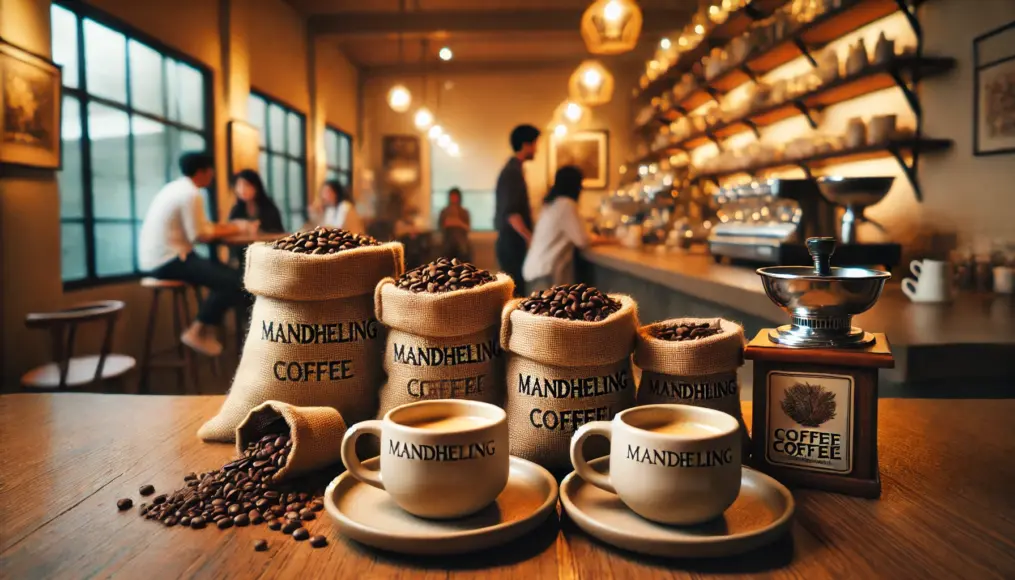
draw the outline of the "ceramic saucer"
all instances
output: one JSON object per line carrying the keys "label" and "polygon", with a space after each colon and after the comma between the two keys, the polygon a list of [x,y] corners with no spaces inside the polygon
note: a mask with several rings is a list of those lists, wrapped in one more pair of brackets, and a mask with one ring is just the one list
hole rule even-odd
{"label": "ceramic saucer", "polygon": [[[467,553],[506,543],[534,529],[555,511],[559,485],[550,473],[537,464],[512,456],[510,460],[509,480],[505,488],[490,506],[469,517],[453,520],[430,520],[416,517],[399,508],[386,492],[361,482],[346,472],[331,482],[325,493],[325,507],[342,534],[366,545],[398,553],[435,555]],[[376,469],[377,457],[363,462],[366,467]]]}
{"label": "ceramic saucer", "polygon": [[[617,496],[587,483],[573,472],[564,479],[560,488],[560,499],[566,514],[585,532],[609,544],[635,552],[664,557],[717,557],[743,553],[774,541],[789,530],[795,507],[794,500],[788,489],[772,478],[751,468],[743,467],[740,494],[732,506],[720,517],[708,523],[685,527],[665,526],[642,518],[626,507]],[[608,472],[608,456],[589,462],[597,471]]]}

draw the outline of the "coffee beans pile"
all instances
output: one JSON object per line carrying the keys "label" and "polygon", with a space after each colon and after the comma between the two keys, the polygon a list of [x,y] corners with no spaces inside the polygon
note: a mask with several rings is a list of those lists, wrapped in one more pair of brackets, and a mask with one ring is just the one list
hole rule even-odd
{"label": "coffee beans pile", "polygon": [[401,276],[395,283],[398,288],[415,292],[439,293],[476,287],[494,281],[494,277],[489,271],[478,268],[470,263],[461,261],[456,258],[440,258],[434,261],[410,270]]}
{"label": "coffee beans pile", "polygon": [[[211,525],[223,530],[233,527],[243,527],[268,523],[268,529],[278,530],[297,539],[309,539],[309,533],[303,526],[303,522],[314,520],[324,506],[319,492],[324,486],[309,480],[278,482],[276,475],[286,464],[292,448],[292,441],[284,421],[278,421],[264,428],[265,435],[248,445],[240,458],[226,464],[220,469],[199,474],[191,473],[184,477],[185,487],[170,494],[155,495],[149,504],[143,503],[138,506],[139,514],[146,519],[158,521],[167,527],[181,526],[199,530]],[[132,508],[132,500],[126,498],[117,501],[117,508],[122,511]],[[143,496],[155,492],[154,487],[147,483],[138,490]],[[267,541],[261,540],[254,544],[255,551],[267,550]],[[298,491],[306,489],[318,492]]]}
{"label": "coffee beans pile", "polygon": [[593,322],[603,320],[620,309],[621,303],[596,289],[580,282],[580,284],[560,285],[541,291],[534,292],[520,304],[519,308],[533,314],[575,321],[588,321]]}
{"label": "coffee beans pile", "polygon": [[714,323],[689,323],[658,326],[651,329],[651,335],[659,339],[670,341],[677,341],[696,340],[719,334],[722,330],[718,322]]}
{"label": "coffee beans pile", "polygon": [[375,246],[381,243],[372,237],[353,233],[337,228],[318,227],[313,230],[304,232],[297,232],[273,242],[273,248],[297,253],[318,254],[333,254],[340,251],[367,246]]}

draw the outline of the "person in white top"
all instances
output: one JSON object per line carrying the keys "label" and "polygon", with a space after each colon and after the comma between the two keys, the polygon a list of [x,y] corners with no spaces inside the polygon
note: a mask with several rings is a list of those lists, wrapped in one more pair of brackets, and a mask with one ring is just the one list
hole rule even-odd
{"label": "person in white top", "polygon": [[607,239],[587,231],[579,212],[577,201],[582,189],[583,174],[577,166],[564,166],[557,171],[552,188],[544,199],[544,204],[535,226],[530,246],[522,268],[522,274],[528,289],[540,290],[557,285],[575,283],[574,263],[574,249],[583,249],[592,245],[608,243]]}
{"label": "person in white top", "polygon": [[328,180],[322,184],[318,195],[318,199],[312,212],[312,219],[311,226],[322,226],[340,228],[353,233],[365,234],[365,227],[360,217],[356,211],[352,197],[344,186],[336,180]]}
{"label": "person in white top", "polygon": [[223,347],[213,332],[215,326],[221,324],[225,312],[243,300],[241,273],[236,270],[220,263],[197,256],[193,247],[195,243],[207,243],[224,236],[238,233],[239,227],[233,224],[217,224],[207,221],[201,189],[211,184],[214,177],[214,159],[210,154],[191,152],[182,154],[179,163],[183,176],[166,185],[156,194],[146,215],[139,235],[139,264],[142,270],[157,278],[183,281],[195,285],[209,288],[210,292],[199,308],[196,319],[181,336],[181,341],[198,352],[214,357],[221,353]]}

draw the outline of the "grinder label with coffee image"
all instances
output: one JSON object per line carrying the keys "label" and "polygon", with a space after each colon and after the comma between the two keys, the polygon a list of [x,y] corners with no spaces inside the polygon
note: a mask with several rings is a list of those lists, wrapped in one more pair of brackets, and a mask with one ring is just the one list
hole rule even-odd
{"label": "grinder label with coffee image", "polygon": [[852,407],[853,377],[842,375],[773,371],[768,374],[768,445],[765,456],[769,463],[837,473],[851,473],[853,466],[852,440],[853,426]]}

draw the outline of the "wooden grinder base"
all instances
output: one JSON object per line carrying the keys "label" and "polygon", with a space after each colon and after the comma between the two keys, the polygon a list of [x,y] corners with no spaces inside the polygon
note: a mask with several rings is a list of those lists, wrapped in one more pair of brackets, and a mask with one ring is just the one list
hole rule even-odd
{"label": "wooden grinder base", "polygon": [[[783,483],[863,497],[876,498],[880,496],[881,487],[877,453],[877,424],[878,368],[893,368],[894,362],[888,340],[883,334],[874,334],[875,342],[868,347],[851,349],[819,348],[811,349],[791,348],[772,342],[769,338],[770,329],[762,329],[746,347],[745,357],[754,361],[752,446],[752,466],[771,475]],[[788,373],[816,373],[851,377],[853,381],[852,400],[852,470],[848,473],[832,473],[774,463],[768,460],[769,378],[772,371]]]}

